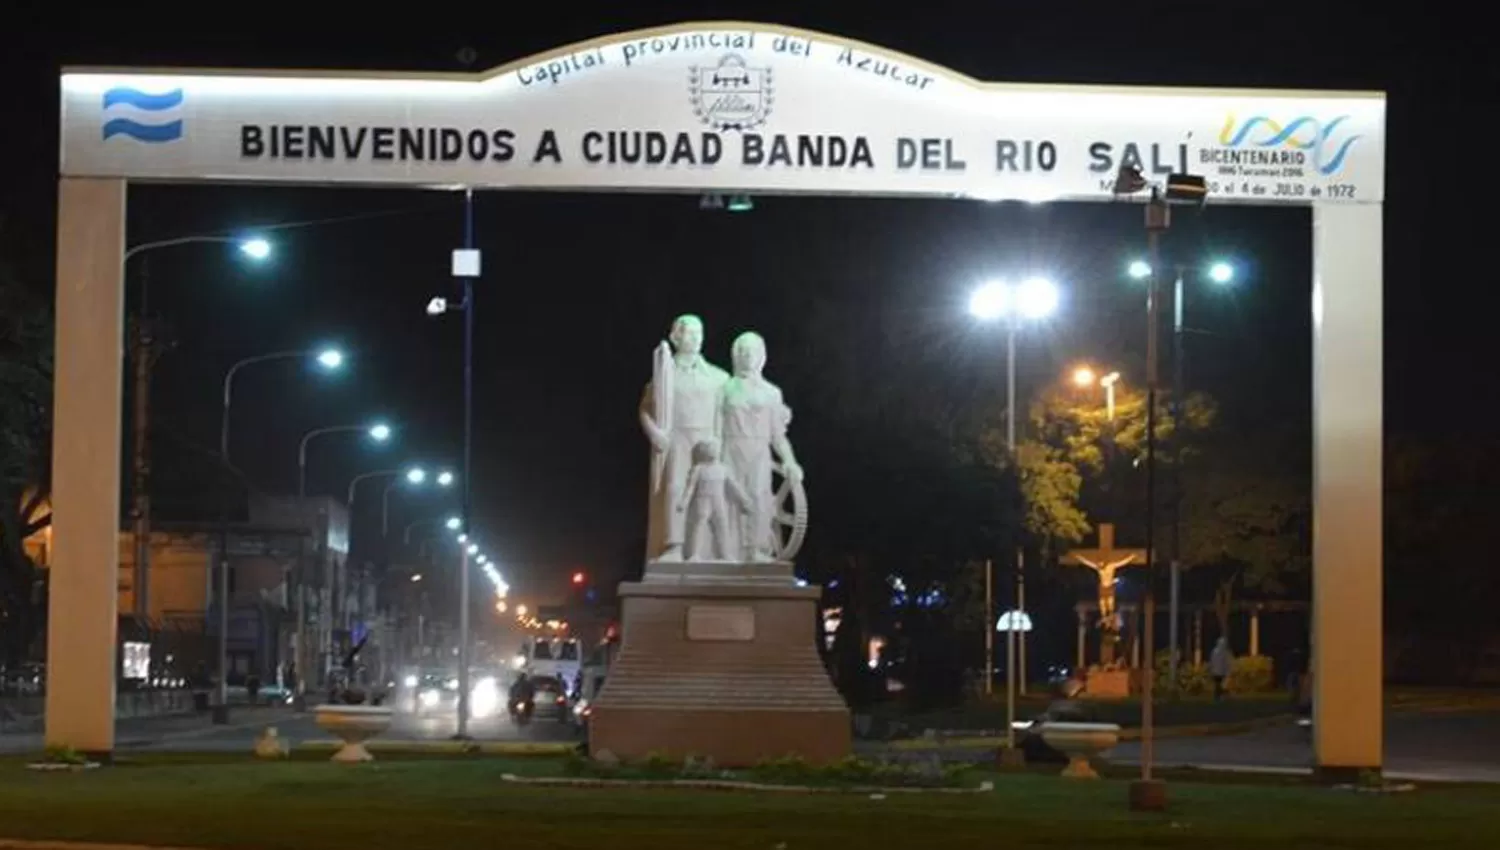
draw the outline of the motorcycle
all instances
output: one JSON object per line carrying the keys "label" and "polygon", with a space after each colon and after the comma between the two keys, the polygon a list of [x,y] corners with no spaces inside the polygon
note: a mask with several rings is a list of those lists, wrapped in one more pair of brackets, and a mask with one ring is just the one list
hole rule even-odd
{"label": "motorcycle", "polygon": [[531,721],[534,710],[534,702],[530,699],[518,699],[510,701],[509,712],[514,723],[518,726],[525,726]]}

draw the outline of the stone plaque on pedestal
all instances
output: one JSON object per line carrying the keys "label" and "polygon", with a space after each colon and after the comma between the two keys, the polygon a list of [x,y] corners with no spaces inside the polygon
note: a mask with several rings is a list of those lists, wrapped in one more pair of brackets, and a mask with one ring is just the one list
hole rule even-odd
{"label": "stone plaque on pedestal", "polygon": [[673,564],[671,580],[660,581],[652,564],[644,581],[620,585],[622,644],[589,717],[590,752],[608,751],[621,759],[642,759],[654,753],[673,758],[706,755],[722,766],[742,766],[794,754],[816,764],[845,758],[852,751],[849,712],[827,675],[815,643],[820,588],[796,586],[789,565],[781,565],[782,580],[772,584],[765,575],[741,584],[720,573],[704,581],[694,581],[692,564]]}
{"label": "stone plaque on pedestal", "polygon": [[753,641],[755,636],[755,611],[752,606],[694,605],[687,609],[687,639],[695,641]]}

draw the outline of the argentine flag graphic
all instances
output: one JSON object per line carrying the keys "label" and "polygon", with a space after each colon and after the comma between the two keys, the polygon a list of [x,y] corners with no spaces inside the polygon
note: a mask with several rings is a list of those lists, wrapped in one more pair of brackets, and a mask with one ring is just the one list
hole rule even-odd
{"label": "argentine flag graphic", "polygon": [[116,87],[105,91],[102,97],[103,122],[102,139],[107,140],[115,136],[123,136],[144,143],[164,143],[180,139],[184,131],[181,112],[184,96],[181,88],[155,94],[128,87]]}

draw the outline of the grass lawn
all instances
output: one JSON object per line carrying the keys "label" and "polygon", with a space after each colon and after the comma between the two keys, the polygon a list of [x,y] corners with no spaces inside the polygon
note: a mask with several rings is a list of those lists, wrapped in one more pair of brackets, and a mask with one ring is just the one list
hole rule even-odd
{"label": "grass lawn", "polygon": [[811,794],[529,787],[502,782],[501,774],[544,775],[560,771],[558,759],[470,757],[424,758],[392,756],[370,765],[349,766],[326,763],[326,751],[280,763],[261,763],[239,756],[162,756],[81,773],[31,773],[18,760],[0,760],[0,837],[292,850],[367,850],[371,847],[458,849],[493,846],[635,850],[686,848],[928,848],[1080,847],[1103,841],[1114,847],[1500,847],[1500,790],[1474,787],[1434,788],[1401,795],[1363,795],[1283,783],[1233,785],[1211,782],[1173,782],[1173,811],[1161,816],[1131,814],[1125,809],[1126,785],[1120,781],[1082,782],[1035,774],[974,776],[995,782],[995,791],[975,794]]}

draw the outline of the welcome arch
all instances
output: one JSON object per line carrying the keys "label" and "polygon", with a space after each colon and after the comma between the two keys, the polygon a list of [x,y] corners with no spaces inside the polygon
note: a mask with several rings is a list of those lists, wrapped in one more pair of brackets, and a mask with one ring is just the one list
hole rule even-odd
{"label": "welcome arch", "polygon": [[1381,665],[1382,229],[1385,100],[1381,93],[991,84],[904,54],[824,33],[745,22],[697,22],[630,32],[573,44],[481,73],[429,74],[69,68],[62,73],[54,471],[54,529],[46,732],[47,744],[98,752],[112,751],[119,507],[124,228],[127,184],[132,181],[251,183],[454,188],[841,194],[944,197],[1023,202],[1108,200],[1120,164],[1133,164],[1152,180],[1177,171],[1203,175],[1214,202],[1313,207],[1314,425],[1314,639],[1317,763],[1324,768],[1378,768],[1382,761]]}

